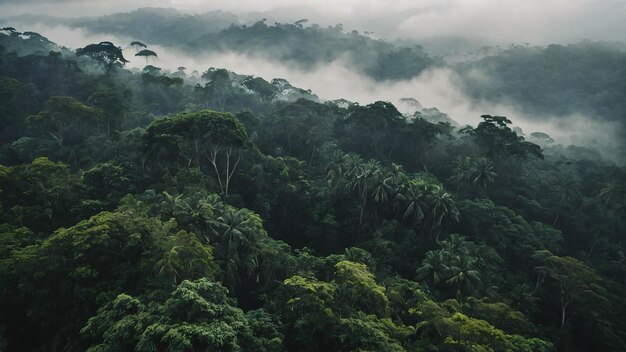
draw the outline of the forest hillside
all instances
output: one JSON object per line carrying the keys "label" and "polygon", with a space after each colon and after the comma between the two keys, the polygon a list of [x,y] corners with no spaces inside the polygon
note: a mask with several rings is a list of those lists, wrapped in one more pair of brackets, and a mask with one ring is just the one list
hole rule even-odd
{"label": "forest hillside", "polygon": [[[452,63],[417,46],[407,47],[336,27],[326,28],[301,22],[269,25],[262,20],[246,25],[224,13],[224,26],[201,15],[182,21],[174,10],[145,11],[72,21],[76,25],[123,30],[132,42],[98,41],[70,49],[38,33],[6,26],[0,32],[0,351],[625,351],[626,341],[626,301],[621,297],[626,288],[626,174],[623,139],[612,150],[565,143],[543,130],[520,130],[514,118],[489,109],[475,116],[449,116],[445,106],[423,107],[418,100],[356,102],[345,99],[321,99],[316,92],[279,77],[269,78],[208,66],[201,72],[159,67],[157,44],[191,51],[206,48],[254,53],[266,50],[271,60],[313,68],[344,56],[358,72],[382,84],[409,79],[435,67],[453,70],[458,84],[475,103],[498,106],[505,100],[541,121],[546,114],[560,120],[562,132],[569,132],[570,113],[590,115],[592,123],[610,122],[619,136],[626,120],[626,53],[613,43],[595,42],[542,47],[516,46],[476,59]],[[135,25],[145,16],[161,16],[169,21],[149,21],[165,35],[149,36],[156,29]],[[186,41],[178,40],[183,30],[200,34]],[[461,117],[472,120],[468,125],[456,122]],[[128,67],[130,62],[141,63],[142,69]]]}

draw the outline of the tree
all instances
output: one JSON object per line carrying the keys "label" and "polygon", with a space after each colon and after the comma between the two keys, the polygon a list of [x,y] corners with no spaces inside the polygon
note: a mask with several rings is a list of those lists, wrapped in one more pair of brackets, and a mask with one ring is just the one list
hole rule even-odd
{"label": "tree", "polygon": [[2,167],[3,171],[0,186],[3,191],[0,195],[5,209],[3,220],[8,223],[27,226],[35,232],[49,233],[60,226],[70,226],[78,220],[76,209],[80,204],[80,195],[83,185],[79,176],[72,173],[67,165],[60,162],[55,163],[46,157],[40,157],[35,159],[30,163],[9,168]]}
{"label": "tree", "polygon": [[92,104],[101,110],[106,123],[106,130],[108,134],[112,130],[119,130],[125,114],[129,108],[129,103],[127,99],[130,94],[128,91],[124,92],[116,89],[107,87],[98,90],[88,97],[88,102]]}
{"label": "tree", "polygon": [[554,280],[558,286],[560,298],[561,318],[560,325],[562,329],[565,327],[567,308],[585,298],[591,298],[599,305],[608,300],[605,298],[606,292],[602,286],[603,278],[592,269],[577,259],[570,257],[562,257],[554,255],[546,250],[539,250],[532,256],[540,265],[538,268],[540,272],[546,274]]}
{"label": "tree", "polygon": [[24,84],[17,80],[8,77],[0,76],[0,132],[2,135],[0,142],[6,142],[21,133],[23,129],[23,122],[22,117],[31,110],[32,98],[32,87]]}
{"label": "tree", "polygon": [[452,258],[450,269],[451,276],[446,281],[447,284],[454,285],[460,288],[465,288],[469,292],[473,292],[479,283],[481,282],[477,268],[477,260],[471,256],[466,254],[459,254]]}
{"label": "tree", "polygon": [[512,123],[509,119],[503,116],[481,115],[482,120],[476,128],[466,127],[460,130],[461,133],[465,133],[474,137],[479,145],[484,151],[487,157],[494,159],[501,159],[511,157],[523,159],[535,158],[539,159],[543,159],[543,154],[540,147],[536,144],[525,141],[523,137],[517,135],[515,131],[508,126]]}
{"label": "tree", "polygon": [[249,76],[244,79],[242,84],[247,88],[255,92],[260,96],[262,100],[266,101],[270,101],[275,95],[276,91],[275,87],[268,82],[263,79],[264,78],[258,77]]}
{"label": "tree", "polygon": [[428,190],[427,199],[429,210],[429,217],[431,221],[431,235],[433,235],[438,242],[441,230],[446,221],[452,223],[459,220],[459,212],[453,199],[450,193],[449,193],[440,185],[432,185]]}
{"label": "tree", "polygon": [[89,129],[96,127],[103,113],[100,110],[86,105],[71,97],[63,96],[53,96],[45,102],[43,108],[38,114],[27,117],[26,122],[31,128],[48,134],[55,140],[59,147],[64,146],[69,138],[70,144],[79,144],[82,138],[86,138],[90,131]]}
{"label": "tree", "polygon": [[449,276],[450,269],[446,263],[447,261],[442,251],[428,251],[425,255],[421,265],[417,271],[417,277],[420,279],[428,279],[433,286],[437,286],[443,281],[447,280],[448,274]]}
{"label": "tree", "polygon": [[475,171],[472,183],[476,185],[481,189],[485,189],[489,183],[493,183],[495,178],[498,174],[494,171],[493,164],[487,159],[482,157],[474,160],[474,171]]}
{"label": "tree", "polygon": [[347,149],[358,153],[365,157],[369,157],[380,160],[386,158],[390,158],[398,145],[398,137],[400,129],[404,124],[404,119],[402,115],[391,103],[379,101],[363,107],[356,105],[349,108],[347,114],[341,119],[337,120],[335,126],[336,132],[342,145]]}
{"label": "tree", "polygon": [[230,93],[232,89],[229,71],[223,69],[219,69],[211,68],[201,75],[203,79],[210,81],[204,86],[204,90],[213,101],[217,103],[217,105],[221,111],[224,111]]}
{"label": "tree", "polygon": [[[164,276],[168,269],[160,272],[158,262],[177,245],[179,254],[172,266],[177,272],[176,280],[193,279],[213,275],[211,261],[207,247],[199,246],[190,235],[177,231],[175,221],[162,222],[139,212],[128,209],[120,212],[102,212],[71,227],[60,228],[38,243],[20,248],[12,253],[9,262],[13,270],[10,282],[20,288],[17,295],[20,299],[1,300],[3,306],[11,302],[17,306],[16,315],[11,318],[30,328],[14,332],[15,346],[24,346],[19,350],[31,350],[31,344],[57,346],[77,350],[83,350],[77,337],[81,326],[85,324],[90,316],[94,315],[102,299],[109,299],[125,292],[139,292],[169,290],[173,281],[171,275]],[[3,326],[8,317],[1,316]]]}
{"label": "tree", "polygon": [[289,350],[309,351],[336,350],[363,350],[402,351],[403,342],[415,333],[411,327],[397,326],[389,317],[389,301],[384,287],[378,284],[373,276],[364,264],[341,260],[334,265],[334,279],[330,282],[295,275],[285,280],[283,286],[279,291],[284,304],[285,329],[290,333],[286,335],[286,345]]}
{"label": "tree", "polygon": [[148,126],[146,138],[148,151],[154,160],[160,162],[162,158],[174,162],[177,168],[181,167],[186,168],[193,166],[200,168],[202,162],[208,162],[212,167],[222,194],[228,195],[230,184],[240,160],[242,150],[249,147],[248,137],[244,127],[232,114],[205,110],[192,113],[184,113],[155,120]]}
{"label": "tree", "polygon": [[365,264],[346,261],[341,261],[335,265],[335,270],[334,281],[337,286],[336,297],[338,305],[344,305],[346,309],[359,310],[369,314],[375,314],[379,317],[384,317],[388,316],[389,312],[388,306],[389,302],[385,294],[385,288],[377,284],[374,276],[368,270]]}
{"label": "tree", "polygon": [[552,224],[552,226],[556,226],[557,222],[562,211],[563,205],[570,204],[574,201],[580,198],[579,189],[576,179],[573,179],[570,175],[566,174],[559,177],[555,185],[555,190],[558,196],[558,205],[556,211],[556,215]]}
{"label": "tree", "polygon": [[355,193],[359,199],[360,208],[359,215],[359,228],[361,228],[363,223],[365,210],[370,194],[372,186],[372,180],[376,171],[380,168],[380,164],[376,160],[371,160],[365,164],[352,164],[353,168],[348,171],[349,179],[345,186],[349,188]]}
{"label": "tree", "polygon": [[[408,310],[419,319],[416,329],[424,344],[430,348],[436,348],[442,351],[486,351],[503,352],[507,351],[518,352],[546,352],[553,351],[552,344],[542,339],[513,334],[507,332],[487,321],[464,314],[463,310],[467,309],[472,312],[476,311],[475,307],[482,302],[473,298],[468,299],[469,304],[460,305],[456,300],[447,300],[442,304],[438,304],[426,297],[421,298]],[[499,305],[496,307],[508,313],[511,309],[503,308]]]}
{"label": "tree", "polygon": [[154,51],[146,49],[143,49],[135,54],[135,56],[145,57],[146,63],[148,62],[148,58],[151,57],[157,57],[157,55]]}
{"label": "tree", "polygon": [[[275,334],[276,328],[270,325],[264,330],[256,329],[258,335],[253,337],[247,316],[235,306],[226,289],[219,284],[203,278],[195,281],[185,280],[162,300],[156,299],[143,303],[141,298],[135,298],[127,294],[120,294],[116,298],[99,309],[97,314],[90,319],[81,331],[81,335],[92,345],[87,351],[118,350],[153,351],[162,350],[177,352],[196,350],[227,351],[250,350],[259,350],[265,341],[257,341],[257,338],[266,339],[265,333]],[[265,324],[273,324],[273,320],[265,320]]]}
{"label": "tree", "polygon": [[188,69],[184,66],[179,66],[178,68],[177,66],[177,71],[172,74],[172,76],[182,78],[182,77],[186,77],[185,70],[187,70]]}
{"label": "tree", "polygon": [[238,280],[240,272],[244,275],[251,276],[259,266],[259,256],[261,252],[261,244],[268,236],[263,228],[260,217],[247,209],[236,209],[231,207],[227,207],[218,213],[216,219],[212,222],[213,232],[216,239],[216,257],[223,270],[227,287],[233,290],[238,286]]}
{"label": "tree", "polygon": [[161,71],[162,69],[158,67],[151,65],[147,65],[141,70],[148,74],[153,75],[158,75]]}
{"label": "tree", "polygon": [[448,336],[444,341],[444,345],[451,350],[458,351],[496,351],[500,352],[509,351],[521,352],[534,351],[549,352],[553,347],[551,344],[543,340],[536,338],[528,338],[518,335],[510,335],[483,320],[471,318],[461,313],[455,313],[449,318],[445,319],[446,324],[444,334]]}
{"label": "tree", "polygon": [[143,43],[139,41],[132,41],[130,44],[130,46],[135,47],[137,51],[141,49],[139,48],[147,48],[146,44]]}
{"label": "tree", "polygon": [[457,192],[461,187],[463,185],[468,185],[473,183],[473,177],[475,169],[474,161],[475,159],[470,156],[458,156],[453,162],[454,167],[448,180],[457,185]]}
{"label": "tree", "polygon": [[426,188],[425,184],[422,180],[416,179],[412,179],[400,185],[397,198],[394,206],[399,210],[402,222],[409,221],[411,225],[416,226],[421,224],[425,214],[427,205],[426,202],[425,192]]}
{"label": "tree", "polygon": [[117,64],[123,66],[130,61],[125,59],[122,53],[122,49],[107,41],[96,44],[89,44],[83,48],[79,48],[76,52],[77,56],[86,56],[91,58],[96,61],[101,68],[108,74]]}
{"label": "tree", "polygon": [[165,237],[162,241],[161,246],[164,250],[159,260],[154,264],[159,273],[171,277],[173,285],[177,285],[181,278],[202,277],[208,277],[212,276],[215,270],[212,252],[212,248],[201,243],[196,236],[185,231],[179,231],[175,235]]}

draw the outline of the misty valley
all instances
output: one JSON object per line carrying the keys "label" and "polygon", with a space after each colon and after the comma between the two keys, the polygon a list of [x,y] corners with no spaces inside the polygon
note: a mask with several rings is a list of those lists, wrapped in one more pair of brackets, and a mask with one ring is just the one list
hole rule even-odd
{"label": "misty valley", "polygon": [[[397,26],[366,11],[373,2],[282,7],[260,10],[228,7],[209,10],[150,7],[117,12],[118,0],[107,11],[80,17],[60,16],[50,10],[82,6],[103,9],[108,5],[89,1],[0,3],[0,48],[0,352],[7,351],[408,351],[577,352],[626,350],[626,98],[626,42],[595,27],[591,39],[506,43],[508,33],[489,39],[451,34],[436,26],[406,27],[412,18],[435,13],[409,5]],[[456,26],[475,15],[453,16],[442,10],[442,20]],[[406,34],[408,30],[430,34],[422,38]],[[189,1],[171,1],[182,6],[197,6]]]}

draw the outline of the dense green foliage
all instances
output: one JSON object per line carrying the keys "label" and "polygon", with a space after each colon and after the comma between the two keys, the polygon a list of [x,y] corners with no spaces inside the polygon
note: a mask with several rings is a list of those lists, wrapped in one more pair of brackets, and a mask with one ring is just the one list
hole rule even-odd
{"label": "dense green foliage", "polygon": [[498,55],[486,57],[480,60],[459,65],[468,93],[478,99],[486,99],[493,102],[505,99],[510,99],[529,112],[536,114],[551,114],[562,115],[576,113],[597,115],[605,119],[625,120],[626,102],[626,53],[617,44],[607,43],[583,42],[566,46],[553,44],[545,48],[520,46],[514,46]]}
{"label": "dense green foliage", "polygon": [[428,67],[438,63],[427,55],[420,46],[399,48],[386,42],[374,40],[357,32],[344,33],[341,25],[325,28],[315,25],[305,27],[301,21],[291,24],[276,24],[269,26],[263,21],[259,21],[250,26],[243,25],[239,26],[233,25],[229,28],[217,33],[209,33],[187,43],[186,48],[190,50],[232,51],[255,55],[265,55],[272,59],[306,68],[331,62],[346,56],[351,67],[377,80],[396,80],[415,76]]}
{"label": "dense green foliage", "polygon": [[[47,50],[39,53],[0,51],[0,350],[19,351],[515,351],[623,351],[626,344],[625,304],[620,295],[626,288],[626,169],[595,158],[586,158],[587,148],[539,147],[518,134],[505,116],[477,115],[475,127],[456,128],[446,122],[430,123],[420,114],[405,117],[388,101],[364,105],[318,101],[311,92],[291,86],[288,81],[236,75],[223,69],[208,68],[197,85],[188,85],[184,78],[151,70],[135,73],[124,69],[122,57],[79,55],[102,47],[116,54],[117,45],[105,42],[70,53]],[[262,26],[258,33],[292,30],[298,33],[323,32],[326,36],[342,30],[261,24],[227,29],[234,36]],[[3,35],[15,45],[29,39]]]}

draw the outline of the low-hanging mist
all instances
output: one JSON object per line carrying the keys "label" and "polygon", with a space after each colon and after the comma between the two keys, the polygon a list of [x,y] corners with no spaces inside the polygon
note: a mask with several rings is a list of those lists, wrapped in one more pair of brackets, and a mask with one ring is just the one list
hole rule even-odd
{"label": "low-hanging mist", "polygon": [[99,0],[55,0],[34,1],[7,0],[0,3],[0,17],[26,13],[62,16],[93,16],[133,10],[140,6],[169,7],[190,13],[197,13],[216,10],[231,11],[254,21],[265,17],[272,21],[286,21],[290,23],[301,18],[307,18],[321,25],[334,25],[340,22],[347,28],[373,32],[379,37],[389,39],[398,38],[421,41],[436,38],[453,38],[480,39],[490,44],[524,43],[547,44],[555,42],[570,42],[582,39],[601,40],[625,40],[626,27],[622,18],[626,8],[626,3],[619,1],[584,0],[550,1],[533,0],[521,2],[487,0],[415,1],[404,0],[392,2],[368,0],[332,1],[311,0],[295,2],[285,0],[259,1],[242,0],[225,2],[221,1],[177,0],[146,0],[129,2],[120,0],[103,1]]}
{"label": "low-hanging mist", "polygon": [[[135,57],[136,49],[129,46],[133,38],[90,33],[82,29],[63,26],[50,26],[39,24],[31,27],[36,31],[44,34],[52,41],[74,49],[96,42],[111,41],[124,49],[124,55],[130,61],[126,67],[140,70],[148,64],[160,67],[165,71],[174,72],[182,65],[188,74],[195,72],[196,78],[211,67],[225,68],[238,74],[253,75],[266,79],[285,78],[295,86],[310,90],[323,100],[345,99],[365,105],[378,100],[387,101],[397,104],[401,98],[415,98],[425,107],[436,107],[461,125],[476,125],[480,120],[480,114],[505,115],[527,135],[533,132],[544,132],[554,138],[557,144],[586,146],[605,151],[611,156],[620,145],[623,127],[619,122],[601,120],[582,113],[576,113],[565,116],[538,116],[525,113],[521,107],[511,102],[478,102],[472,99],[464,92],[457,73],[449,67],[428,69],[412,79],[406,80],[381,82],[351,69],[347,58],[342,58],[327,64],[320,64],[308,70],[292,65],[278,62],[262,55],[249,55],[232,52],[218,52],[210,51],[200,54],[192,54],[158,45],[150,45],[149,49],[155,51],[158,56],[147,58]],[[482,75],[477,71],[472,75]],[[481,76],[484,81],[490,78]],[[406,109],[404,113],[413,114]]]}

